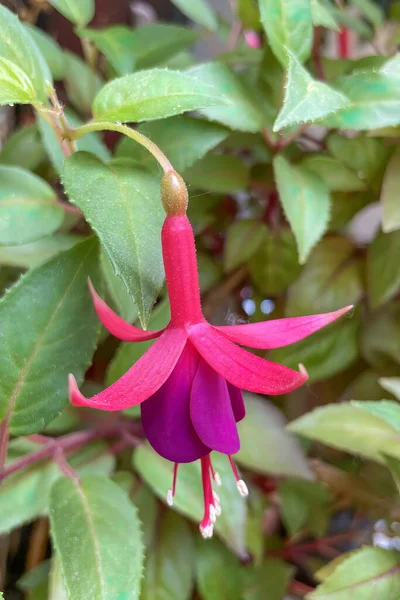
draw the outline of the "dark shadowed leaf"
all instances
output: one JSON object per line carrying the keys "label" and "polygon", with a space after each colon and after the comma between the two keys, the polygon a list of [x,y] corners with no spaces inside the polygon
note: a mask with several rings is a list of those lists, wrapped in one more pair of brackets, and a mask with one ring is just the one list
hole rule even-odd
{"label": "dark shadowed leaf", "polygon": [[224,266],[227,271],[231,270],[242,264],[247,263],[251,257],[255,254],[268,235],[268,231],[265,224],[253,219],[242,219],[231,224],[227,231],[227,235],[224,250]]}
{"label": "dark shadowed leaf", "polygon": [[239,600],[242,598],[243,584],[243,571],[237,558],[215,538],[204,543],[201,539],[197,545],[196,567],[197,577],[197,583],[201,596],[203,600]]}
{"label": "dark shadowed leaf", "polygon": [[249,172],[247,167],[238,157],[231,155],[217,154],[208,154],[198,161],[191,167],[184,172],[184,178],[190,186],[196,189],[205,189],[217,193],[234,193],[245,189],[248,183]]}
{"label": "dark shadowed leaf", "polygon": [[381,201],[383,210],[382,223],[382,229],[388,233],[400,229],[400,205],[398,193],[400,182],[400,148],[397,148],[391,158],[386,170],[383,182],[381,194]]}
{"label": "dark shadowed leaf", "polygon": [[398,258],[400,255],[400,231],[394,231],[390,233],[379,233],[368,249],[367,258],[367,287],[372,308],[376,308],[391,299],[398,291],[400,287],[400,262]]}
{"label": "dark shadowed leaf", "polygon": [[335,192],[341,191],[344,192],[366,191],[366,182],[355,172],[346,166],[338,159],[325,155],[317,155],[313,155],[301,161],[301,166],[306,169],[319,176],[324,182],[330,191]]}
{"label": "dark shadowed leaf", "polygon": [[136,60],[136,69],[146,69],[158,66],[177,54],[178,53],[188,49],[198,38],[198,34],[195,30],[169,23],[152,23],[152,24],[141,26],[133,30],[133,50]]}
{"label": "dark shadowed leaf", "polygon": [[321,536],[324,534],[329,516],[329,505],[332,500],[328,486],[318,482],[311,482],[298,479],[286,479],[279,483],[279,495],[282,518],[289,535],[292,536],[298,533],[302,528],[306,528],[316,536]]}
{"label": "dark shadowed leaf", "polygon": [[266,558],[262,564],[258,567],[249,566],[246,570],[246,580],[245,591],[243,596],[244,600],[282,600],[284,597],[293,573],[293,567],[279,559],[275,558]]}
{"label": "dark shadowed leaf", "polygon": [[22,167],[30,171],[35,171],[40,164],[46,160],[46,156],[38,129],[36,125],[28,125],[17,130],[7,138],[3,145],[0,154],[0,164],[4,164]]}
{"label": "dark shadowed leaf", "polygon": [[54,256],[61,252],[69,249],[84,239],[80,236],[73,234],[58,234],[50,236],[44,237],[37,241],[26,244],[15,246],[0,246],[0,264],[4,265],[20,267],[28,269],[39,265],[49,260]]}
{"label": "dark shadowed leaf", "polygon": [[361,340],[361,349],[364,357],[372,367],[373,367],[382,375],[391,375],[398,372],[400,361],[400,306],[396,303],[391,303],[374,312],[373,318],[369,319],[364,325]]}

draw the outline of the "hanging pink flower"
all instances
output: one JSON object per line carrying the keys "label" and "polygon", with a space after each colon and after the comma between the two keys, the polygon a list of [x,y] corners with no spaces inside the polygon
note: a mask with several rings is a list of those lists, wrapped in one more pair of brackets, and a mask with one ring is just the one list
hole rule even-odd
{"label": "hanging pink flower", "polygon": [[136,342],[158,338],[148,351],[117,382],[88,400],[80,393],[74,377],[70,374],[70,398],[73,405],[90,407],[108,411],[122,410],[140,404],[144,430],[151,445],[163,457],[174,463],[173,487],[168,493],[168,503],[173,504],[178,464],[201,459],[205,512],[200,528],[203,537],[212,536],[214,519],[220,512],[219,500],[212,488],[212,478],[218,483],[218,474],[214,473],[210,457],[212,449],[229,456],[240,494],[247,496],[247,487],[241,479],[231,458],[241,448],[236,425],[246,414],[241,390],[268,395],[284,394],[299,388],[309,377],[301,364],[299,372],[251,354],[236,344],[261,349],[273,349],[297,342],[332,322],[348,311],[351,307],[325,314],[275,320],[253,324],[214,327],[207,322],[202,314],[194,235],[186,214],[187,192],[183,180],[173,171],[164,176],[162,187],[163,202],[167,215],[162,230],[162,248],[171,313],[171,320],[165,329],[158,331],[143,331],[124,321],[107,306],[90,284],[94,305],[100,320],[110,333],[123,341]]}

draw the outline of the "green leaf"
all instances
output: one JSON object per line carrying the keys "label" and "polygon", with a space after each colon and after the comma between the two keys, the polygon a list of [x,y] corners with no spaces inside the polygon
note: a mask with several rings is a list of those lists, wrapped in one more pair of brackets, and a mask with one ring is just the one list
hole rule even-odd
{"label": "green leaf", "polygon": [[367,288],[372,308],[376,308],[388,301],[395,296],[400,288],[400,265],[397,258],[400,254],[400,231],[396,231],[389,233],[383,233],[379,232],[377,236],[368,248],[367,257]]}
{"label": "green leaf", "polygon": [[[0,365],[1,388],[0,393],[0,420],[10,413],[10,430],[15,435],[27,434],[40,430],[56,416],[67,401],[67,378],[69,373],[73,373],[80,383],[92,357],[98,334],[98,320],[91,303],[87,282],[89,276],[98,282],[98,248],[95,240],[91,239],[61,254],[21,278],[2,299],[0,306],[0,322],[1,338],[8,351],[2,354]],[[22,330],[25,336],[19,336]]]}
{"label": "green leaf", "polygon": [[17,72],[23,71],[33,86],[40,101],[46,97],[46,81],[51,83],[52,79],[50,71],[39,49],[34,41],[17,17],[6,8],[0,5],[0,57],[9,61],[17,67]]}
{"label": "green leaf", "polygon": [[393,458],[389,456],[385,456],[385,458],[386,464],[390,471],[399,493],[400,493],[400,460]]}
{"label": "green leaf", "polygon": [[174,5],[187,17],[196,23],[200,24],[210,31],[215,31],[218,27],[217,17],[206,0],[171,0]]}
{"label": "green leaf", "polygon": [[205,189],[217,193],[235,193],[245,189],[248,183],[249,172],[244,162],[234,155],[218,154],[208,154],[184,171],[184,178],[188,184],[195,189]]}
{"label": "green leaf", "polygon": [[344,95],[338,92],[326,84],[313,79],[306,69],[304,68],[293,53],[289,52],[289,61],[287,79],[285,90],[285,95],[282,107],[273,126],[273,131],[278,131],[285,127],[318,121],[322,118],[348,106],[350,102]]}
{"label": "green leaf", "polygon": [[318,176],[322,179],[330,191],[335,192],[341,191],[346,192],[365,191],[366,187],[366,182],[355,172],[343,164],[339,159],[320,154],[315,154],[305,157],[300,164],[304,168]]}
{"label": "green leaf", "polygon": [[251,92],[247,89],[238,76],[225,65],[216,62],[200,65],[192,68],[187,71],[191,76],[197,79],[206,85],[212,86],[215,93],[230,102],[223,106],[218,105],[207,108],[200,111],[202,115],[213,121],[216,121],[233,129],[240,131],[244,131],[256,133],[262,130],[265,125],[265,118],[261,109],[255,102]]}
{"label": "green leaf", "polygon": [[340,28],[335,19],[330,9],[331,8],[329,4],[325,4],[323,0],[311,0],[311,7],[312,21],[314,26],[321,26],[339,32]]}
{"label": "green leaf", "polygon": [[250,261],[249,265],[251,278],[259,291],[267,295],[278,295],[285,291],[288,287],[298,276],[301,271],[301,267],[298,262],[298,258],[295,239],[292,233],[289,229],[283,229],[279,231],[268,231],[263,242]]}
{"label": "green leaf", "polygon": [[137,311],[124,283],[121,278],[116,275],[111,261],[107,254],[103,251],[101,254],[101,264],[107,288],[117,308],[118,314],[126,321],[131,323],[137,319]]}
{"label": "green leaf", "polygon": [[332,199],[331,216],[329,224],[329,230],[340,232],[347,223],[360,211],[375,200],[375,195],[370,192],[337,192],[332,194]]}
{"label": "green leaf", "polygon": [[309,382],[319,381],[333,376],[345,369],[355,361],[359,355],[358,335],[359,331],[360,319],[343,317],[339,322],[314,334],[310,337],[289,346],[273,350],[270,355],[271,360],[281,363],[291,368],[297,369],[299,364],[304,364],[309,375]]}
{"label": "green leaf", "polygon": [[285,431],[286,420],[282,413],[270,402],[255,395],[245,393],[246,411],[246,418],[238,425],[241,442],[241,449],[235,457],[238,463],[253,471],[264,474],[295,476],[311,479],[312,475],[301,447],[295,438]]}
{"label": "green leaf", "polygon": [[350,597],[354,600],[362,600],[375,597],[387,600],[397,600],[400,593],[400,553],[396,551],[390,551],[376,547],[365,547],[353,553],[346,560],[337,566],[333,573],[324,580],[322,584],[317,587],[315,591],[307,595],[308,600],[343,600]]}
{"label": "green leaf", "polygon": [[384,66],[378,71],[355,72],[350,75],[340,77],[336,83],[336,88],[351,100],[351,107],[338,112],[323,119],[323,124],[328,127],[344,129],[365,130],[397,125],[400,123],[400,90],[399,79],[390,72],[386,73]]}
{"label": "green leaf", "polygon": [[199,591],[203,600],[221,600],[225,599],[234,600],[239,600],[242,598],[243,584],[243,572],[240,563],[237,558],[230,552],[216,539],[212,539],[205,544],[202,540],[198,543],[196,561],[197,583]]}
{"label": "green leaf", "polygon": [[282,519],[287,530],[290,536],[295,535],[305,527],[316,536],[322,536],[325,532],[327,524],[329,504],[332,499],[329,488],[325,485],[319,482],[312,482],[296,479],[287,479],[279,483],[279,494]]}
{"label": "green leaf", "polygon": [[56,554],[52,556],[51,566],[49,578],[48,600],[68,600],[67,594],[65,588],[62,576],[60,561]]}
{"label": "green leaf", "polygon": [[363,356],[381,375],[391,375],[398,372],[400,361],[400,347],[399,343],[400,335],[400,307],[398,303],[391,303],[374,312],[373,318],[368,320],[365,324],[362,334],[361,343],[361,348]]}
{"label": "green leaf", "polygon": [[238,0],[237,7],[237,12],[239,19],[245,28],[258,30],[260,27],[260,16],[257,3],[257,0]]}
{"label": "green leaf", "polygon": [[82,237],[74,234],[56,234],[58,235],[48,236],[31,243],[15,246],[0,246],[0,264],[9,266],[26,268],[27,269],[37,266],[49,260],[54,256],[63,251],[68,250],[84,239]]}
{"label": "green leaf", "polygon": [[284,211],[294,233],[297,243],[300,265],[305,263],[313,246],[317,243],[326,231],[330,215],[330,199],[329,192],[324,182],[316,175],[301,167],[291,165],[284,157],[280,156],[274,159],[274,172],[280,198]]}
{"label": "green leaf", "polygon": [[25,126],[17,130],[10,135],[4,143],[0,152],[0,164],[18,166],[22,167],[30,171],[35,171],[42,163],[46,161],[46,156],[37,126],[33,125]]}
{"label": "green leaf", "polygon": [[376,4],[371,0],[351,0],[351,4],[356,6],[359,12],[376,27],[382,24],[385,17],[385,15],[382,7]]}
{"label": "green leaf", "polygon": [[133,30],[133,44],[132,48],[136,61],[136,65],[137,69],[148,69],[163,64],[178,53],[190,48],[198,38],[198,33],[194,30],[189,28],[167,23],[152,23],[152,24],[141,26]]}
{"label": "green leaf", "polygon": [[87,115],[91,114],[92,103],[97,93],[103,87],[103,82],[99,75],[94,71],[81,59],[76,55],[69,52],[65,52],[66,62],[66,69],[64,81],[68,97],[74,107],[82,114]]}
{"label": "green leaf", "polygon": [[95,5],[94,0],[49,0],[49,3],[66,18],[77,26],[86,26],[93,18],[95,11]]}
{"label": "green leaf", "polygon": [[37,45],[51,72],[55,80],[61,80],[65,74],[66,66],[66,60],[64,52],[58,43],[49,35],[39,28],[29,23],[24,23],[24,26]]}
{"label": "green leaf", "polygon": [[361,410],[346,403],[328,405],[315,409],[291,423],[288,427],[290,431],[331,446],[335,448],[361,456],[382,463],[383,459],[383,453],[396,457],[400,457],[400,436],[396,429],[387,422],[365,410]]}
{"label": "green leaf", "polygon": [[184,73],[162,69],[154,69],[125,76],[114,80],[105,85],[97,95],[93,104],[93,114],[97,120],[109,120],[125,122],[133,121],[138,122],[163,118],[171,116],[217,104],[224,105],[228,102],[215,89],[199,80]]}
{"label": "green leaf", "polygon": [[[132,344],[127,342],[120,345],[109,365],[106,377],[106,385],[110,385],[113,383],[129,370],[134,363],[141,357],[154,342],[154,340],[144,341]],[[168,302],[161,302],[153,311],[149,320],[149,328],[153,330],[161,329],[167,326],[170,316],[170,311]]]}
{"label": "green leaf", "polygon": [[224,266],[226,271],[230,271],[243,264],[247,263],[250,259],[257,251],[268,235],[268,231],[265,224],[253,219],[242,219],[232,223],[228,228],[227,233],[224,250]]}
{"label": "green leaf", "polygon": [[289,316],[296,316],[336,310],[350,304],[356,304],[362,296],[363,289],[360,263],[356,255],[354,246],[346,237],[332,236],[323,240],[315,249],[297,281],[291,286],[285,313]]}
{"label": "green leaf", "polygon": [[288,64],[289,58],[287,50],[292,51],[302,63],[310,56],[313,36],[312,19],[310,0],[298,0],[294,2],[285,0],[258,0],[260,9],[261,20],[268,38],[269,43],[275,55],[284,67]]}
{"label": "green leaf", "polygon": [[281,600],[286,597],[286,593],[288,586],[293,574],[293,567],[277,558],[266,558],[260,567],[255,567],[251,566],[247,567],[247,578],[245,590],[243,597],[244,600]]}
{"label": "green leaf", "polygon": [[[41,134],[44,147],[51,162],[58,175],[61,175],[66,157],[60,145],[59,139],[53,129],[44,119],[39,116],[37,122]],[[76,142],[78,150],[89,152],[93,154],[103,161],[107,161],[111,159],[111,155],[107,147],[101,140],[100,136],[96,133],[91,133],[86,135]],[[83,121],[71,110],[65,109],[65,115],[70,126],[77,127],[83,125]]]}
{"label": "green leaf", "polygon": [[398,431],[400,432],[400,406],[398,402],[389,400],[371,401],[360,401],[352,400],[351,405],[363,410],[369,411],[374,415],[387,422]]}
{"label": "green leaf", "polygon": [[31,81],[24,71],[15,64],[5,58],[0,57],[0,105],[19,103],[24,104],[34,103],[36,95],[35,90]]}
{"label": "green leaf", "polygon": [[[214,452],[212,458],[215,470],[220,474],[223,484],[218,490],[222,507],[222,514],[215,523],[215,531],[230,548],[242,558],[245,554],[245,539],[246,505],[245,501],[237,492],[236,483],[226,456]],[[182,514],[199,523],[203,517],[204,508],[201,481],[200,463],[197,461],[192,463],[181,464],[179,468],[179,478],[173,508]],[[141,476],[161,500],[166,501],[167,492],[172,482],[172,472],[171,463],[163,459],[148,446],[141,446],[134,452],[134,466]]]}
{"label": "green leaf", "polygon": [[164,279],[160,235],[163,218],[163,211],[160,199],[160,183],[157,177],[143,170],[134,169],[129,161],[124,160],[116,161],[106,165],[90,154],[80,152],[70,156],[65,163],[63,182],[70,201],[81,209],[86,219],[98,236],[104,250],[112,262],[115,272],[123,281],[137,308],[142,325],[145,326]]}
{"label": "green leaf", "polygon": [[79,37],[87,39],[93,43],[107,59],[118,75],[122,76],[132,72],[135,65],[135,35],[133,29],[129,27],[121,25],[116,25],[102,29],[98,29],[82,28],[77,31]]}
{"label": "green leaf", "polygon": [[[63,475],[56,464],[52,462],[41,462],[34,466],[9,476],[2,486],[2,492],[0,496],[0,533],[6,533],[14,529],[34,520],[41,515],[48,513],[50,491],[54,482]],[[69,461],[79,475],[90,474],[100,474],[109,475],[115,467],[115,459],[110,455],[105,454],[106,445],[97,443],[74,455]],[[38,449],[36,443],[29,449],[34,450]],[[12,453],[13,447],[11,442],[10,449]]]}
{"label": "green leaf", "polygon": [[[180,116],[147,123],[138,126],[137,130],[151,139],[165,154],[178,172],[182,172],[198,160],[223,141],[228,135],[229,131],[221,126],[207,121],[185,116]],[[141,165],[158,169],[158,164],[152,155],[135,141],[123,135],[115,153],[116,158],[131,158]]]}
{"label": "green leaf", "polygon": [[130,600],[138,600],[143,564],[144,551],[137,511],[127,496],[117,485],[107,478],[91,476],[78,481],[63,477],[53,487],[50,500],[50,515],[52,539],[59,558],[66,590],[69,598],[96,598],[96,600],[109,600],[119,598]]}
{"label": "green leaf", "polygon": [[214,286],[220,281],[222,274],[222,270],[220,265],[216,263],[212,256],[208,254],[202,253],[197,253],[197,257],[199,276],[201,293],[204,293]]}
{"label": "green leaf", "polygon": [[391,393],[395,397],[399,400],[400,400],[400,378],[394,377],[385,377],[379,379],[379,383],[382,388]]}
{"label": "green leaf", "polygon": [[148,550],[147,560],[142,592],[140,596],[141,600],[156,600],[161,598],[165,600],[189,600],[192,595],[195,555],[194,540],[188,523],[181,517],[175,513],[168,510],[164,515],[161,525],[158,530],[157,537],[154,544]]}
{"label": "green leaf", "polygon": [[0,166],[0,244],[11,245],[23,244],[34,241],[55,231],[62,223],[64,211],[56,202],[56,195],[54,191],[44,180],[24,169],[12,166]]}
{"label": "green leaf", "polygon": [[398,200],[398,192],[400,181],[400,148],[397,146],[388,164],[384,177],[381,193],[381,202],[383,211],[382,220],[382,228],[384,232],[389,233],[400,229],[400,203]]}

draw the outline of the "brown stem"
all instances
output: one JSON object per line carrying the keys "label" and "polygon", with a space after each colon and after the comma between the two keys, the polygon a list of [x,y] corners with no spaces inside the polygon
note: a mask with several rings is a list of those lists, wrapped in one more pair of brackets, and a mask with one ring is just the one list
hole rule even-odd
{"label": "brown stem", "polygon": [[271,555],[289,559],[300,553],[318,552],[321,547],[325,548],[331,544],[338,543],[352,539],[358,535],[358,531],[351,530],[353,531],[348,531],[342,534],[338,534],[334,536],[329,536],[318,538],[310,542],[293,545],[288,545],[280,550],[271,553]]}
{"label": "brown stem", "polygon": [[10,413],[8,413],[5,419],[0,425],[0,483],[3,474],[5,471],[5,464],[7,456],[8,445],[9,439],[9,425]]}

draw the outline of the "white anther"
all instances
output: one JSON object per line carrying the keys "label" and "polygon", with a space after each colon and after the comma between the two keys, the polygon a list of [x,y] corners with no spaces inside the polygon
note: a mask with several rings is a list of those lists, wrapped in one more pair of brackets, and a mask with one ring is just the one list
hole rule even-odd
{"label": "white anther", "polygon": [[219,473],[217,472],[215,472],[214,477],[215,484],[219,487],[222,486],[222,481]]}
{"label": "white anther", "polygon": [[213,525],[212,523],[208,523],[207,525],[203,527],[204,526],[200,525],[200,532],[204,539],[210,539],[213,535]]}
{"label": "white anther", "polygon": [[217,518],[217,513],[216,508],[214,505],[210,504],[209,509],[210,515],[210,519],[213,524],[214,524]]}
{"label": "white anther", "polygon": [[173,491],[172,489],[169,489],[167,493],[167,503],[169,506],[173,506],[174,502],[174,498]]}
{"label": "white anther", "polygon": [[249,493],[248,490],[246,483],[241,479],[239,479],[236,484],[239,492],[242,497],[247,497]]}
{"label": "white anther", "polygon": [[218,515],[219,517],[222,513],[222,511],[220,499],[218,495],[214,490],[213,492],[214,506],[217,517]]}

